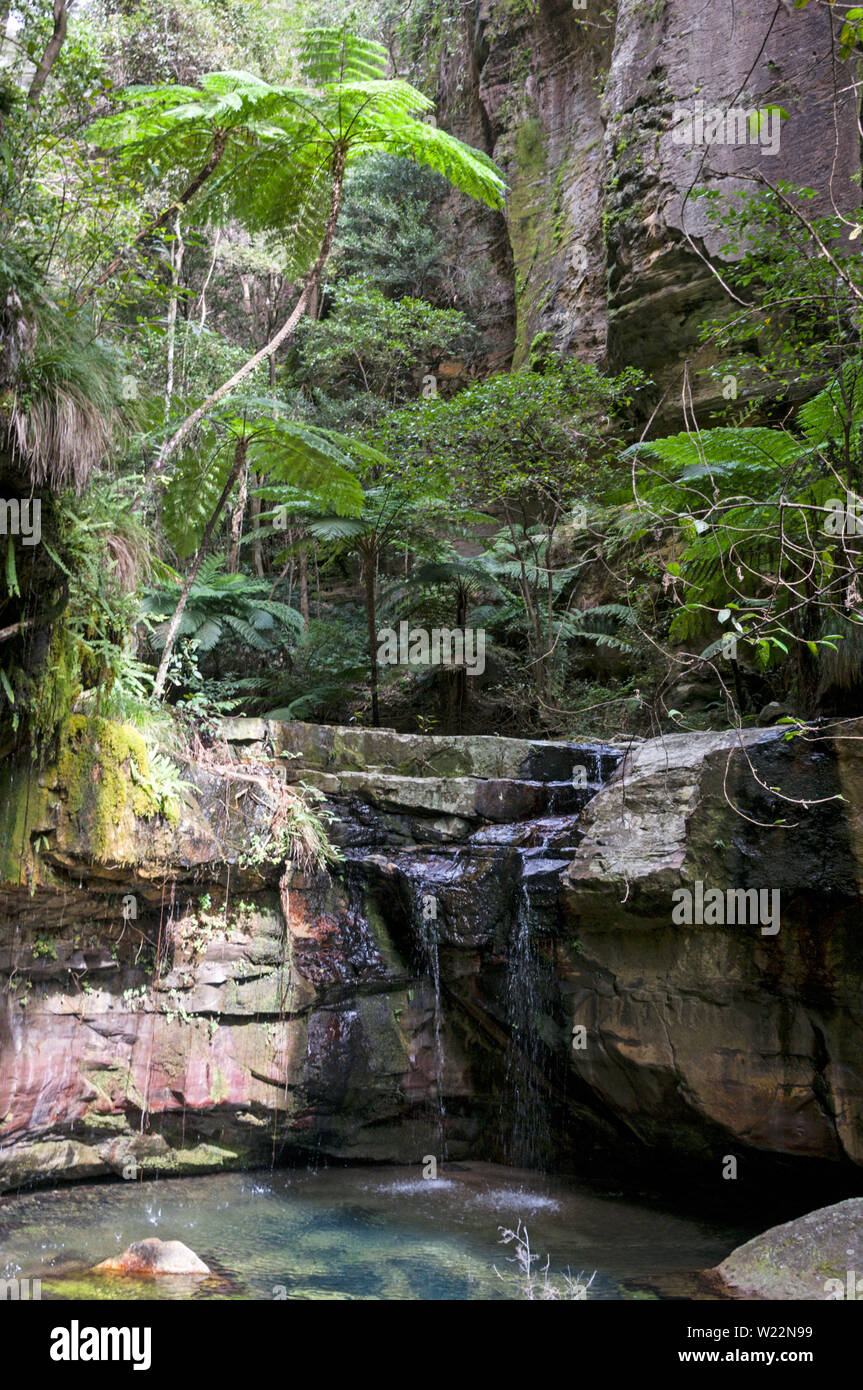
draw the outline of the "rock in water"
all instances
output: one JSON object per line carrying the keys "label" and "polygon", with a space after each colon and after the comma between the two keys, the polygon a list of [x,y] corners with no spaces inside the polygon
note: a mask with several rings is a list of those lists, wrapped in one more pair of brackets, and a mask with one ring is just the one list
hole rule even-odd
{"label": "rock in water", "polygon": [[150,1238],[131,1244],[120,1256],[107,1259],[94,1266],[94,1272],[123,1274],[172,1275],[207,1275],[211,1272],[204,1262],[190,1249],[180,1241],[163,1241],[157,1238]]}
{"label": "rock in water", "polygon": [[732,1289],[745,1296],[773,1299],[828,1300],[848,1299],[863,1300],[863,1198],[852,1198],[775,1227],[738,1248],[713,1271]]}

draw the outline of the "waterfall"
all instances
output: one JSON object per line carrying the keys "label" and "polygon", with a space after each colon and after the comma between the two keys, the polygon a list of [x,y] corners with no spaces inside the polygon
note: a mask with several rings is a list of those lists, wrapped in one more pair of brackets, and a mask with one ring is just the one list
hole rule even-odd
{"label": "waterfall", "polygon": [[447,1157],[446,1124],[446,1112],[443,1081],[444,1069],[444,1052],[442,1036],[442,1018],[440,952],[440,932],[436,912],[428,912],[428,895],[422,895],[418,919],[420,940],[428,965],[434,991],[434,1030],[435,1074],[437,1101],[438,1151],[437,1157],[442,1163]]}
{"label": "waterfall", "polygon": [[541,1032],[544,1019],[551,1020],[554,1004],[548,966],[538,946],[537,937],[542,927],[542,911],[535,901],[529,869],[529,851],[518,850],[519,873],[508,943],[508,961],[505,992],[505,1012],[509,1038],[506,1062],[506,1085],[501,1107],[502,1145],[507,1161],[517,1166],[543,1170],[549,1165],[552,1131],[546,1075],[546,1045]]}
{"label": "waterfall", "polygon": [[[566,929],[559,912],[560,878],[578,851],[580,812],[617,765],[622,754],[608,746],[538,743],[511,749],[502,741],[498,767],[489,767],[485,741],[479,740],[484,770],[500,776],[463,775],[456,759],[468,757],[460,745],[448,746],[450,773],[416,776],[392,772],[346,773],[358,793],[367,777],[365,796],[345,796],[339,807],[339,833],[344,859],[338,876],[348,889],[355,932],[369,938],[362,960],[368,965],[375,950],[372,918],[398,951],[398,964],[381,961],[375,980],[391,968],[407,972],[417,986],[416,1007],[404,1020],[415,1079],[411,1102],[422,1101],[434,1129],[426,1142],[439,1161],[477,1151],[476,1119],[465,1116],[463,1097],[473,1087],[491,1099],[479,1142],[485,1153],[518,1167],[551,1170],[569,1066],[569,1008],[555,976],[554,942]],[[389,735],[413,747],[420,736]]]}

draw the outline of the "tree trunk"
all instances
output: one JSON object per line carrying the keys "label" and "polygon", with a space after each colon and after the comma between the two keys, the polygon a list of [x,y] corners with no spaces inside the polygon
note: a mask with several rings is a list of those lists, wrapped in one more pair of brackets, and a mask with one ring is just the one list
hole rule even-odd
{"label": "tree trunk", "polygon": [[228,131],[217,131],[214,136],[210,156],[203,167],[180,196],[165,209],[154,222],[150,224],[135,236],[130,244],[114,258],[96,280],[91,283],[86,290],[79,292],[76,301],[76,307],[80,308],[92,294],[108,280],[123,263],[128,254],[168,222],[171,215],[184,208],[215,170],[221,161],[227,146]]}
{"label": "tree trunk", "polygon": [[53,0],[53,31],[37,67],[28,92],[27,105],[34,110],[39,104],[45,84],[66,39],[68,14],[67,0]]}
{"label": "tree trunk", "polygon": [[284,325],[264,347],[257,352],[238,370],[185,419],[171,438],[162,448],[146,476],[146,482],[158,474],[190,432],[214,406],[222,400],[264,360],[271,359],[277,350],[294,332],[312,300],[329,257],[338,219],[346,162],[345,151],[337,146],[333,156],[331,203],[319,254],[308,276],[299,299]]}
{"label": "tree trunk", "polygon": [[299,598],[300,610],[305,626],[308,627],[310,617],[308,579],[308,556],[307,551],[301,541],[301,548],[299,554]]}
{"label": "tree trunk", "polygon": [[239,573],[240,545],[248,491],[248,468],[244,467],[239,476],[239,485],[237,501],[231,517],[231,542],[228,560],[228,572],[234,574]]}
{"label": "tree trunk", "polygon": [[237,439],[233,463],[226,484],[203,534],[189,573],[184,584],[177,606],[168,628],[162,656],[154,683],[153,698],[160,699],[164,687],[170,658],[184,610],[208,545],[235,482],[242,472],[246,463],[248,439],[244,436]]}
{"label": "tree trunk", "polygon": [[369,649],[370,673],[370,689],[372,708],[372,727],[378,727],[380,722],[378,690],[376,611],[375,577],[376,559],[376,548],[372,542],[361,549],[364,584],[364,589]]}
{"label": "tree trunk", "polygon": [[[254,537],[260,532],[261,498],[257,494],[259,482],[256,472],[251,471],[249,477],[253,494],[249,502],[252,531]],[[262,579],[265,575],[262,546],[259,539],[253,539],[252,546],[253,566],[256,576]]]}
{"label": "tree trunk", "polygon": [[171,290],[167,318],[168,339],[167,350],[165,404],[165,420],[169,417],[174,388],[176,345],[176,327],[179,283],[184,251],[181,230],[180,213],[176,212],[174,220],[174,230],[175,240],[171,250]]}

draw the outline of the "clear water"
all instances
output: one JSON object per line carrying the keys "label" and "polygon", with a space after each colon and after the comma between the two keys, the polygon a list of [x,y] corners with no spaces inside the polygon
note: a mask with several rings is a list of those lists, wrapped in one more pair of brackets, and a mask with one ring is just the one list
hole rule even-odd
{"label": "clear water", "polygon": [[[595,1192],[576,1182],[488,1164],[452,1164],[441,1170],[436,1181],[424,1180],[418,1167],[284,1170],[132,1183],[91,1184],[4,1199],[0,1205],[0,1277],[42,1278],[42,1298],[133,1299],[176,1298],[438,1300],[523,1299],[523,1290],[497,1277],[514,1278],[511,1246],[501,1246],[499,1228],[526,1222],[533,1251],[550,1260],[550,1275],[556,1283],[562,1273],[596,1275],[587,1298],[702,1297],[695,1272],[713,1266],[755,1231],[688,1219],[647,1203]],[[92,1265],[148,1236],[184,1241],[210,1266],[214,1277],[203,1281],[161,1276],[155,1279],[91,1275]]]}

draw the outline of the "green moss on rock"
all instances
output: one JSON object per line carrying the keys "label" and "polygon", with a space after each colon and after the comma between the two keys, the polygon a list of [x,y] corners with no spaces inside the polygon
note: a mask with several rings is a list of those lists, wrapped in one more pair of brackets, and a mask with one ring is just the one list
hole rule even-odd
{"label": "green moss on rock", "polygon": [[117,724],[102,718],[72,715],[63,724],[57,767],[57,781],[64,794],[68,813],[77,819],[79,827],[87,837],[90,853],[95,860],[113,859],[127,862],[133,857],[123,842],[128,835],[130,817],[148,820],[163,813],[162,803],[152,788],[146,744],[141,734],[130,726]]}

